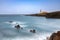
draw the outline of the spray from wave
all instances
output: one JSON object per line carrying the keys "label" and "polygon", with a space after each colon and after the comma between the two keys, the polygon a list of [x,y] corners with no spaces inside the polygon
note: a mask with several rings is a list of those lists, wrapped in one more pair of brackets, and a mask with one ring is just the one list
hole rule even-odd
{"label": "spray from wave", "polygon": [[[14,29],[4,29],[6,30],[1,31],[0,34],[1,35],[0,38],[2,40],[46,40],[46,37],[48,37],[52,34],[50,33],[39,32],[35,33],[31,33],[28,31],[27,30],[29,29],[20,30],[20,32],[16,32],[18,31]],[[12,22],[5,22],[3,23],[9,24],[13,27],[11,28],[14,28],[15,25],[18,24],[22,27],[27,27],[29,25],[26,25],[26,22],[14,21]],[[41,28],[41,27],[40,26],[40,28]],[[39,30],[38,29],[38,31],[39,31]],[[4,38],[4,36],[5,36],[5,37]]]}
{"label": "spray from wave", "polygon": [[10,22],[3,22],[5,23],[13,25],[11,26],[13,27],[18,24],[22,27],[27,27],[29,25],[26,25],[26,22],[14,21]]}

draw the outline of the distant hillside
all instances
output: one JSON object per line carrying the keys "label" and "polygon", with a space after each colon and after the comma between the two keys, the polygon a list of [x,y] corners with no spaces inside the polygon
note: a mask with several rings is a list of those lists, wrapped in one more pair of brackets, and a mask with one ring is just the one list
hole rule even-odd
{"label": "distant hillside", "polygon": [[28,16],[43,16],[47,18],[60,18],[60,11],[57,11],[53,12],[48,12],[50,13],[46,12],[43,12],[35,14],[25,15]]}
{"label": "distant hillside", "polygon": [[48,13],[46,12],[40,12],[42,13],[30,14],[25,16],[44,16]]}

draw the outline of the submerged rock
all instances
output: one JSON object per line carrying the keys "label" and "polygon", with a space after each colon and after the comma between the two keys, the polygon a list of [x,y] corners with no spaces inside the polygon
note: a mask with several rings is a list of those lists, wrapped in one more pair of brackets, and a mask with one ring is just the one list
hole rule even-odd
{"label": "submerged rock", "polygon": [[16,29],[20,29],[21,28],[20,25],[16,25],[15,27]]}
{"label": "submerged rock", "polygon": [[23,29],[19,24],[14,27],[17,29]]}
{"label": "submerged rock", "polygon": [[36,30],[32,29],[34,30],[30,30],[30,32],[35,33],[36,33]]}
{"label": "submerged rock", "polygon": [[54,33],[50,36],[49,40],[60,40],[60,31],[56,32],[58,33]]}
{"label": "submerged rock", "polygon": [[11,23],[14,21],[9,21]]}

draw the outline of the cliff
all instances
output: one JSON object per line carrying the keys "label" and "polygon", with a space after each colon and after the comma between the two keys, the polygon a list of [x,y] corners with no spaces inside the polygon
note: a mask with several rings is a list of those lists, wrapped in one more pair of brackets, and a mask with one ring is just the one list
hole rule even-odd
{"label": "cliff", "polygon": [[60,11],[55,11],[57,12],[51,12],[47,14],[46,13],[46,18],[60,18]]}
{"label": "cliff", "polygon": [[49,40],[60,40],[60,31],[56,32],[58,33],[54,33],[50,36]]}

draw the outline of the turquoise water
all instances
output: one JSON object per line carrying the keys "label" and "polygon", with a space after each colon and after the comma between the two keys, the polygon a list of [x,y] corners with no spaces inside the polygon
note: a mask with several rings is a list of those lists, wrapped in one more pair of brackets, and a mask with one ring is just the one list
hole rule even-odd
{"label": "turquoise water", "polygon": [[[60,19],[48,19],[44,17],[39,17],[31,16],[27,16],[13,15],[1,15],[0,18],[0,40],[45,40],[47,36],[48,38],[51,34],[52,33],[57,31],[60,30]],[[22,28],[23,26],[23,29],[20,29],[18,33],[18,30],[13,27],[16,25],[17,22]],[[30,31],[31,29],[35,29],[36,31],[36,33],[31,33]],[[8,22],[10,21],[14,21],[12,23]]]}

